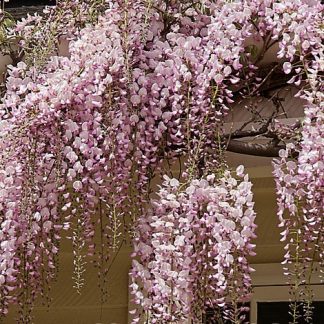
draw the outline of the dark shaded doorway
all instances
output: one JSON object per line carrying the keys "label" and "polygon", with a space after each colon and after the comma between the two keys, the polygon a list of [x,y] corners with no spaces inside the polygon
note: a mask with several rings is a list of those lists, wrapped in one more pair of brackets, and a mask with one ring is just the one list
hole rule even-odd
{"label": "dark shaded doorway", "polygon": [[[291,315],[289,315],[290,308],[289,307],[289,302],[257,302],[257,324],[287,324],[292,321]],[[314,308],[313,313],[313,319],[312,324],[324,324],[324,301],[317,301],[312,303]],[[302,307],[300,307],[301,316],[297,324],[308,324],[303,318]]]}

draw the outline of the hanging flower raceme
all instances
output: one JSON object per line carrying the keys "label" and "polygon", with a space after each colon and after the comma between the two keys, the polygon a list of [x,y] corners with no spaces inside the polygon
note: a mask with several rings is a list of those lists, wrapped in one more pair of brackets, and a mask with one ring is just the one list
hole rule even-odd
{"label": "hanging flower raceme", "polygon": [[[304,302],[307,306],[306,316],[310,321],[312,310],[310,306],[313,295],[309,285],[313,274],[316,260],[320,261],[320,268],[323,272],[323,249],[324,241],[323,208],[324,204],[323,183],[324,174],[323,151],[324,122],[323,117],[323,106],[316,101],[305,108],[305,118],[302,129],[303,139],[299,145],[288,144],[287,149],[280,152],[281,159],[274,162],[274,175],[276,180],[278,199],[278,213],[281,227],[283,227],[282,240],[287,242],[286,248],[285,262],[290,280],[294,285],[294,300]],[[293,304],[294,319],[297,319],[300,313],[298,304]],[[291,159],[292,152],[298,152],[297,162]],[[319,98],[323,95],[318,92]]]}
{"label": "hanging flower raceme", "polygon": [[[149,319],[151,323],[176,322],[190,318],[197,322],[208,308],[222,307],[227,303],[236,303],[248,297],[251,285],[250,274],[251,270],[247,262],[247,257],[253,253],[253,246],[250,241],[255,237],[255,213],[253,209],[251,186],[247,176],[243,176],[241,167],[236,171],[240,179],[235,179],[227,170],[221,178],[216,178],[214,174],[210,174],[206,179],[195,179],[186,184],[180,184],[178,180],[169,178],[165,175],[163,184],[158,193],[160,199],[154,200],[145,218],[141,218],[138,227],[138,235],[135,241],[135,258],[131,274],[133,281],[131,287],[136,303],[141,305],[144,311],[134,322],[144,318]],[[235,314],[230,304],[227,316],[238,319],[240,315],[238,309]]]}
{"label": "hanging flower raceme", "polygon": [[[139,117],[145,119],[140,123],[141,137],[150,138],[150,143],[158,143],[152,147],[147,146],[148,150],[148,158],[158,149],[154,146],[161,145],[161,139],[167,147],[177,148],[177,154],[181,149],[184,153],[194,146],[201,132],[206,137],[205,144],[214,147],[216,141],[215,129],[228,110],[227,104],[231,101],[232,93],[229,86],[238,81],[239,69],[243,66],[239,63],[240,55],[244,50],[244,39],[250,36],[251,25],[248,21],[251,17],[252,12],[239,3],[215,6],[208,2],[204,3],[202,8],[176,2],[166,8],[163,1],[156,3],[158,10],[151,9],[152,21],[152,27],[147,34],[147,45],[141,56],[140,69],[133,69],[138,93],[132,99],[133,104],[140,108]],[[175,12],[179,12],[173,24],[168,25],[164,23],[165,17],[171,17]],[[239,15],[242,26],[238,26],[234,24]],[[164,9],[166,13],[161,14]]]}
{"label": "hanging flower raceme", "polygon": [[[26,305],[33,302],[34,297],[43,289],[54,274],[55,261],[61,229],[71,226],[75,261],[75,278],[77,290],[81,288],[84,269],[85,242],[89,246],[94,233],[93,214],[96,209],[99,199],[106,199],[108,193],[117,192],[115,205],[125,200],[123,190],[128,185],[125,181],[132,181],[130,167],[127,163],[132,151],[131,142],[132,133],[130,127],[129,99],[124,96],[127,91],[127,80],[122,77],[126,74],[124,36],[120,29],[120,21],[124,19],[120,14],[118,5],[112,5],[96,26],[88,26],[81,31],[76,41],[70,43],[70,58],[52,57],[41,72],[29,68],[23,63],[19,63],[17,67],[12,67],[7,83],[7,91],[1,110],[1,194],[0,203],[2,228],[0,233],[1,239],[0,254],[1,312],[6,313],[8,303],[16,301],[15,290],[28,288],[29,294],[18,297],[20,303]],[[108,214],[104,226],[108,232],[118,216]],[[134,25],[137,15],[135,6],[129,13],[130,23]],[[131,44],[137,44],[135,38],[142,32],[137,28],[131,39]],[[29,313],[21,315],[25,321],[29,321]],[[40,284],[41,277],[45,281]],[[128,51],[133,50],[130,45]]]}
{"label": "hanging flower raceme", "polygon": [[[288,143],[286,150],[280,151],[280,159],[274,161],[274,174],[277,186],[278,202],[278,214],[280,221],[280,226],[283,227],[282,240],[287,242],[285,260],[287,267],[286,271],[294,288],[292,290],[294,301],[291,305],[294,323],[300,316],[300,308],[302,304],[296,302],[302,301],[306,310],[305,317],[307,321],[311,321],[312,312],[311,303],[313,296],[310,286],[310,282],[313,277],[314,267],[316,260],[320,260],[320,267],[323,272],[323,256],[324,234],[323,211],[324,201],[323,186],[324,172],[323,153],[324,121],[323,90],[321,73],[323,73],[324,47],[321,42],[322,36],[317,27],[321,22],[321,6],[317,12],[297,10],[303,22],[289,26],[290,35],[285,34],[280,44],[281,48],[278,56],[285,57],[290,61],[283,64],[284,71],[288,74],[293,74],[289,82],[302,87],[297,96],[305,100],[306,104],[304,110],[305,116],[302,124],[300,140],[296,143]],[[301,54],[298,62],[293,62],[294,56],[297,51]],[[287,20],[292,20],[291,16],[286,14]],[[297,159],[291,158],[297,155]]]}

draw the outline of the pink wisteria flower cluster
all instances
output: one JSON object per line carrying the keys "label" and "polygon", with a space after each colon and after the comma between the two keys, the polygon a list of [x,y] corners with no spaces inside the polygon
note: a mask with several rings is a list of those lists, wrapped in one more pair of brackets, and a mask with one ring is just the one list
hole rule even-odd
{"label": "pink wisteria flower cluster", "polygon": [[[181,320],[191,319],[197,322],[208,308],[223,307],[230,296],[233,303],[241,302],[247,299],[250,293],[251,283],[250,275],[251,269],[248,264],[247,257],[254,254],[252,240],[255,236],[255,216],[251,181],[241,173],[243,167],[238,167],[238,174],[245,179],[236,179],[227,170],[220,179],[213,174],[208,175],[206,179],[195,179],[186,184],[182,184],[176,179],[165,176],[163,184],[158,193],[159,199],[153,201],[152,208],[148,210],[146,217],[140,220],[134,248],[135,257],[133,269],[131,275],[133,281],[131,288],[135,296],[136,303],[142,306],[134,323],[145,318],[153,323],[177,322]],[[241,314],[230,312],[229,317],[238,320]]]}
{"label": "pink wisteria flower cluster", "polygon": [[[302,46],[302,59],[307,77],[307,87],[297,94],[307,102],[304,112],[305,116],[302,125],[302,139],[298,144],[294,143],[287,144],[286,149],[280,151],[280,159],[276,159],[273,164],[278,196],[278,214],[280,221],[279,226],[283,228],[282,235],[282,240],[287,242],[284,262],[287,266],[286,271],[297,288],[294,290],[295,300],[306,301],[307,305],[314,295],[309,287],[315,265],[313,261],[318,260],[320,264],[320,268],[323,276],[324,227],[323,218],[324,196],[323,192],[324,182],[324,108],[323,81],[319,75],[324,69],[324,54],[322,46],[312,51],[314,57],[312,61],[307,60],[307,51],[310,47]],[[300,313],[297,304],[293,304],[293,311],[297,320]],[[291,160],[292,151],[299,152],[297,161]],[[305,316],[311,321],[311,308]],[[319,45],[314,42],[315,46]]]}
{"label": "pink wisteria flower cluster", "polygon": [[[7,91],[1,107],[1,194],[0,199],[1,221],[1,255],[0,259],[1,311],[6,314],[8,303],[17,301],[14,292],[28,287],[29,294],[19,303],[32,303],[37,294],[42,291],[50,278],[54,276],[61,229],[72,227],[72,237],[75,257],[76,281],[77,290],[82,286],[83,261],[88,249],[82,251],[85,244],[91,248],[95,225],[93,217],[99,200],[104,200],[103,205],[122,204],[126,197],[127,184],[132,180],[131,172],[132,162],[128,159],[133,149],[128,99],[124,96],[128,87],[127,79],[123,77],[126,73],[125,53],[120,22],[122,18],[118,5],[112,5],[95,27],[89,26],[81,31],[78,38],[70,44],[70,57],[52,57],[43,70],[38,71],[21,62],[15,67],[10,68],[7,80]],[[108,233],[115,224],[111,224],[118,215],[109,215],[100,229]],[[135,6],[129,13],[130,21],[137,14]],[[114,82],[119,84],[116,89],[111,86]],[[137,34],[132,35],[132,42]],[[134,43],[128,49],[129,53]]]}
{"label": "pink wisteria flower cluster", "polygon": [[[282,240],[287,242],[285,258],[286,271],[295,287],[293,290],[294,300],[304,301],[306,305],[306,311],[305,318],[310,322],[312,311],[310,305],[313,295],[309,287],[315,260],[319,260],[323,272],[323,261],[324,231],[323,216],[324,196],[323,192],[324,180],[324,157],[323,153],[324,143],[324,122],[323,85],[324,55],[323,36],[321,29],[317,27],[322,23],[307,13],[300,15],[300,19],[307,21],[308,27],[303,28],[292,21],[293,10],[286,19],[289,24],[288,31],[294,30],[294,34],[285,33],[279,56],[288,58],[289,62],[284,63],[284,72],[290,74],[294,71],[292,78],[287,82],[300,85],[304,76],[305,87],[297,93],[297,97],[304,99],[306,103],[304,111],[305,117],[302,123],[301,141],[297,143],[288,143],[285,150],[280,151],[280,159],[274,161],[274,174],[277,186],[279,226],[283,227]],[[292,306],[293,320],[297,321],[300,314],[300,304],[294,303]],[[291,159],[292,153],[298,154],[297,161]],[[296,52],[299,58],[296,63]]]}
{"label": "pink wisteria flower cluster", "polygon": [[[294,227],[297,211],[304,221],[298,231],[305,243],[315,243],[323,252],[323,223],[321,213],[323,202],[323,101],[321,75],[323,71],[322,20],[323,7],[319,1],[291,0],[203,1],[87,1],[73,0],[57,7],[59,14],[51,12],[45,30],[52,34],[43,38],[39,26],[45,22],[36,16],[17,24],[11,33],[20,39],[25,59],[8,69],[5,93],[0,110],[0,313],[7,314],[9,303],[19,303],[22,309],[20,323],[30,323],[33,300],[40,294],[45,295],[51,280],[56,274],[60,241],[65,229],[72,240],[74,259],[74,286],[80,291],[84,281],[83,276],[89,251],[94,256],[100,272],[100,278],[104,278],[112,254],[120,245],[134,237],[135,256],[132,287],[136,301],[152,323],[167,323],[190,317],[197,321],[208,307],[226,307],[228,317],[237,324],[241,319],[237,303],[248,298],[250,291],[250,269],[246,257],[254,251],[251,242],[255,230],[251,185],[241,167],[237,171],[238,180],[223,170],[225,145],[222,139],[224,118],[241,89],[248,85],[252,94],[264,83],[256,75],[266,50],[278,46],[279,69],[290,75],[289,83],[301,89],[299,96],[307,101],[301,135],[296,133],[297,144],[289,143],[275,166],[278,192],[279,216],[285,229],[285,239]],[[179,179],[165,178],[157,200],[151,201],[151,180],[165,173],[164,168],[178,158],[185,160]],[[70,37],[69,52],[66,57],[55,55],[52,46],[57,43],[61,27],[64,35]],[[247,43],[261,39],[264,49],[254,58]],[[44,38],[48,51],[32,51],[28,46]],[[284,208],[292,214],[288,220],[283,218]],[[94,237],[97,230],[103,239],[98,243]],[[298,161],[288,160],[298,152]]]}

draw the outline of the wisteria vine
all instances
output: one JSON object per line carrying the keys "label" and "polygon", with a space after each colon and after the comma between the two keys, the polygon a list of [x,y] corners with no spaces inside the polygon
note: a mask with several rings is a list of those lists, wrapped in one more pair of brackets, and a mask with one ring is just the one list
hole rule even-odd
{"label": "wisteria vine", "polygon": [[[140,261],[135,261],[131,276],[134,281],[131,286],[137,303],[143,307],[144,315],[139,311],[134,323],[144,317],[148,322],[176,322],[190,318],[195,322],[201,322],[202,316],[206,310],[224,306],[229,296],[233,306],[229,318],[234,322],[238,322],[241,318],[239,309],[235,309],[237,303],[248,299],[251,287],[250,270],[246,257],[253,254],[253,245],[250,240],[255,237],[254,230],[256,226],[254,222],[255,214],[253,207],[251,184],[246,175],[243,181],[239,181],[232,177],[229,171],[225,171],[223,176],[218,178],[213,174],[208,175],[206,179],[194,179],[186,184],[180,184],[177,179],[165,176],[163,184],[158,193],[159,199],[154,201],[145,218],[141,218],[135,242],[135,255]],[[243,177],[241,165],[237,171],[238,176]]]}
{"label": "wisteria vine", "polygon": [[[272,131],[273,140],[285,145],[274,165],[278,196],[279,216],[287,246],[288,273],[297,287],[292,305],[293,321],[298,321],[298,301],[306,302],[307,318],[310,322],[312,293],[309,286],[315,260],[323,260],[323,132],[323,7],[319,1],[308,0],[186,1],[149,0],[89,1],[59,1],[55,8],[44,10],[45,17],[31,16],[9,28],[2,49],[18,62],[8,68],[0,113],[0,314],[5,315],[11,302],[20,304],[20,323],[31,323],[31,312],[36,297],[40,294],[46,297],[52,280],[58,270],[58,257],[62,234],[71,237],[74,259],[74,287],[80,292],[84,282],[83,276],[90,253],[99,270],[100,285],[103,293],[107,284],[107,268],[121,244],[133,241],[134,248],[131,290],[139,307],[133,322],[174,323],[188,319],[201,324],[208,308],[215,308],[234,323],[241,323],[243,318],[238,304],[248,299],[251,292],[251,270],[247,258],[252,255],[255,230],[251,184],[241,165],[233,176],[226,165],[224,155],[229,138],[223,128],[224,120],[239,95],[244,98],[260,95],[269,74],[262,79],[258,74],[267,51],[277,46],[276,69],[290,76],[288,83],[300,89],[297,96],[306,101],[305,116],[300,127],[288,131],[276,121]],[[70,43],[68,56],[60,55],[58,48],[62,38]],[[183,166],[178,178],[168,175],[178,158]],[[154,178],[164,179],[155,199],[151,183]],[[250,47],[250,42],[261,43],[261,47]]]}

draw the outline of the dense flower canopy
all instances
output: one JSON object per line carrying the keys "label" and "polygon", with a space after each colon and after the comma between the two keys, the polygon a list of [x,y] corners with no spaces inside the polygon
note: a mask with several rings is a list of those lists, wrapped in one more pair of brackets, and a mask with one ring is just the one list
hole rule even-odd
{"label": "dense flower canopy", "polygon": [[[324,66],[323,45],[323,8],[319,1],[295,0],[199,1],[86,1],[81,4],[77,0],[58,4],[57,8],[45,11],[46,19],[30,16],[10,29],[8,35],[18,41],[21,62],[8,68],[5,91],[0,109],[0,303],[0,313],[7,314],[9,303],[19,303],[22,309],[20,323],[30,323],[32,303],[37,295],[43,294],[55,275],[61,237],[65,229],[72,240],[75,272],[74,281],[78,292],[82,287],[87,253],[94,254],[103,283],[111,253],[125,240],[134,239],[133,293],[136,303],[141,305],[134,322],[145,318],[153,323],[169,323],[191,318],[198,323],[208,307],[220,307],[234,323],[239,323],[241,315],[237,303],[249,298],[251,283],[247,256],[253,254],[254,218],[251,185],[241,166],[232,175],[223,159],[226,146],[223,122],[238,95],[246,98],[259,95],[268,75],[260,78],[262,58],[271,47],[277,47],[276,69],[289,76],[288,83],[298,88],[297,96],[305,100],[305,117],[302,123],[287,135],[278,122],[276,140],[286,145],[274,165],[278,194],[279,217],[284,228],[283,237],[288,243],[286,261],[297,265],[291,274],[306,260],[311,265],[302,267],[304,272],[312,271],[313,251],[317,249],[323,261],[323,142],[324,138],[322,76]],[[164,181],[157,198],[152,197],[151,179],[164,176]],[[69,56],[61,56],[55,51],[59,39],[69,40]],[[184,167],[177,179],[166,175],[177,158]],[[96,230],[103,234],[104,239],[99,248],[94,244]],[[305,259],[296,259],[294,249],[297,244]],[[260,47],[250,46],[251,42],[260,43]],[[298,285],[305,283],[302,276]]]}

